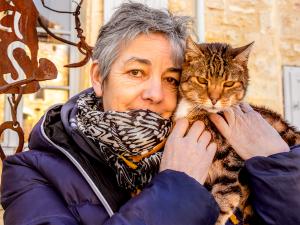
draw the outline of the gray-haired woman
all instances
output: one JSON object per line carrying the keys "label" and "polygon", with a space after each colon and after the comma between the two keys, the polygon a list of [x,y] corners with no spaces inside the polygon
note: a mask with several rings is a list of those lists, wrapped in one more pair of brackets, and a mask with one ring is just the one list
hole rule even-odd
{"label": "gray-haired woman", "polygon": [[[5,211],[4,222],[9,225],[24,225],[51,224],[60,225],[91,224],[172,225],[176,224],[187,225],[214,224],[218,216],[219,209],[211,194],[202,186],[216,150],[215,144],[210,142],[210,134],[204,130],[204,123],[196,122],[187,133],[187,121],[181,120],[177,122],[167,142],[161,163],[164,142],[170,132],[172,124],[170,118],[176,107],[177,99],[177,92],[189,18],[174,16],[166,12],[153,9],[137,3],[124,3],[114,14],[109,22],[101,28],[94,51],[94,59],[90,73],[93,87],[70,99],[66,104],[52,107],[44,116],[32,131],[29,146],[31,150],[8,158],[4,163],[1,200]],[[247,130],[244,136],[239,133],[241,142],[246,139]],[[267,220],[262,213],[262,220]],[[275,193],[267,193],[264,197]],[[271,129],[265,124],[266,130]]]}

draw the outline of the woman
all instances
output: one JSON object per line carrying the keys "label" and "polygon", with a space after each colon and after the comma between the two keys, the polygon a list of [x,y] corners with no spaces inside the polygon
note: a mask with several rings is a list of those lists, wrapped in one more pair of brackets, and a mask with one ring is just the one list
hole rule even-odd
{"label": "woman", "polygon": [[[166,225],[171,224],[214,224],[218,216],[219,210],[215,201],[208,191],[202,186],[216,150],[215,144],[210,142],[210,134],[204,130],[204,125],[200,121],[193,124],[187,133],[187,121],[183,119],[176,122],[166,144],[161,162],[162,151],[161,147],[171,128],[170,118],[176,107],[177,99],[177,86],[179,81],[188,17],[176,17],[162,11],[152,9],[138,3],[128,3],[121,6],[106,25],[101,28],[94,52],[94,61],[90,72],[93,87],[75,96],[65,104],[52,107],[32,131],[29,146],[31,150],[8,158],[4,162],[2,182],[2,204],[5,210],[4,221],[8,225],[67,224],[129,224],[133,225],[154,224]],[[276,132],[250,108],[245,106],[228,111],[233,119],[238,115],[244,120],[226,120],[214,114],[211,119],[244,159],[248,159],[246,165],[255,197],[253,203],[264,224],[295,224],[300,221],[299,216],[288,210],[288,206],[292,206],[295,211],[300,208],[299,200],[291,196],[300,193],[299,183],[295,180],[300,178],[300,151],[299,147],[289,151],[288,147]],[[249,143],[248,135],[258,135],[262,137],[256,143]],[[252,134],[252,130],[261,126],[259,134]],[[250,128],[246,126],[249,122],[253,124]]]}

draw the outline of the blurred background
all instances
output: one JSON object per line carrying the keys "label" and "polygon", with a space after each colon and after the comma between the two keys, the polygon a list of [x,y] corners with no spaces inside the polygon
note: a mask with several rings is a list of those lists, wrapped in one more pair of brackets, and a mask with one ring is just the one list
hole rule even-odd
{"label": "blurred background", "polygon": [[[194,39],[200,42],[228,42],[234,47],[242,46],[250,42],[256,41],[250,56],[249,67],[251,80],[247,96],[248,101],[257,105],[263,105],[281,114],[292,124],[300,129],[300,0],[152,0],[136,0],[152,7],[166,9],[175,14],[192,16],[195,21],[194,28],[195,32]],[[39,58],[43,57],[51,59],[56,65],[59,71],[57,80],[41,82],[41,88],[38,93],[25,95],[20,105],[18,117],[25,131],[25,140],[27,141],[31,130],[34,125],[51,105],[65,102],[73,95],[90,86],[89,75],[89,64],[79,69],[67,69],[62,66],[72,62],[78,62],[82,56],[78,53],[77,49],[56,41],[45,33],[43,29],[38,28],[39,40]],[[123,2],[122,0],[85,0],[81,12],[82,27],[90,45],[94,44],[101,25],[106,22],[119,4]],[[69,14],[58,14],[43,7],[40,0],[34,0],[36,7],[53,33],[62,37],[77,42],[74,26],[74,18]],[[16,134],[12,132],[6,131],[0,141],[7,154],[12,153],[18,144]],[[58,10],[71,11],[76,7],[75,1],[67,0],[61,1],[45,0],[46,5]],[[10,120],[10,108],[5,96],[0,94],[0,123],[6,120]]]}

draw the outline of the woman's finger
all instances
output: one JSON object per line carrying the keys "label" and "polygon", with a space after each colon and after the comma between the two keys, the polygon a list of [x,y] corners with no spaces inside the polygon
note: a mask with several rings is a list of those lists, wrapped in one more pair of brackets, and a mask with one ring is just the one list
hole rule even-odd
{"label": "woman's finger", "polygon": [[189,125],[188,120],[186,118],[182,118],[177,120],[175,125],[170,135],[170,136],[175,138],[178,137],[184,137],[186,133],[187,129]]}
{"label": "woman's finger", "polygon": [[234,112],[232,108],[227,108],[223,113],[228,125],[233,124],[235,120],[235,117]]}
{"label": "woman's finger", "polygon": [[205,127],[204,123],[201,121],[198,121],[194,122],[187,134],[186,137],[191,138],[193,140],[195,140],[195,144],[196,143],[199,137],[203,131]]}
{"label": "woman's finger", "polygon": [[210,114],[209,117],[210,119],[221,133],[225,138],[229,137],[230,133],[229,133],[230,131],[229,126],[223,117],[217,114]]}
{"label": "woman's finger", "polygon": [[208,146],[207,149],[207,153],[209,157],[210,160],[212,161],[215,155],[217,148],[217,144],[215,142],[211,142]]}
{"label": "woman's finger", "polygon": [[204,131],[201,135],[198,140],[198,143],[200,147],[198,148],[202,149],[206,149],[211,139],[211,133],[207,131]]}
{"label": "woman's finger", "polygon": [[235,116],[238,115],[242,116],[244,113],[241,109],[239,105],[234,105],[236,106],[230,107],[232,108],[235,115]]}
{"label": "woman's finger", "polygon": [[244,103],[244,102],[240,104],[240,107],[244,113],[248,113],[249,112],[254,111],[252,107],[247,103]]}

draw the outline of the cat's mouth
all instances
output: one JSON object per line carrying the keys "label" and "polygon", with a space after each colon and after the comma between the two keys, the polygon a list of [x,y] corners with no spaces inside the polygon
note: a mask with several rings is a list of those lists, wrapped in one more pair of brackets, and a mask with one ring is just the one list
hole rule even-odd
{"label": "cat's mouth", "polygon": [[216,113],[221,112],[225,109],[223,108],[213,106],[211,107],[203,107],[204,109],[210,113]]}

